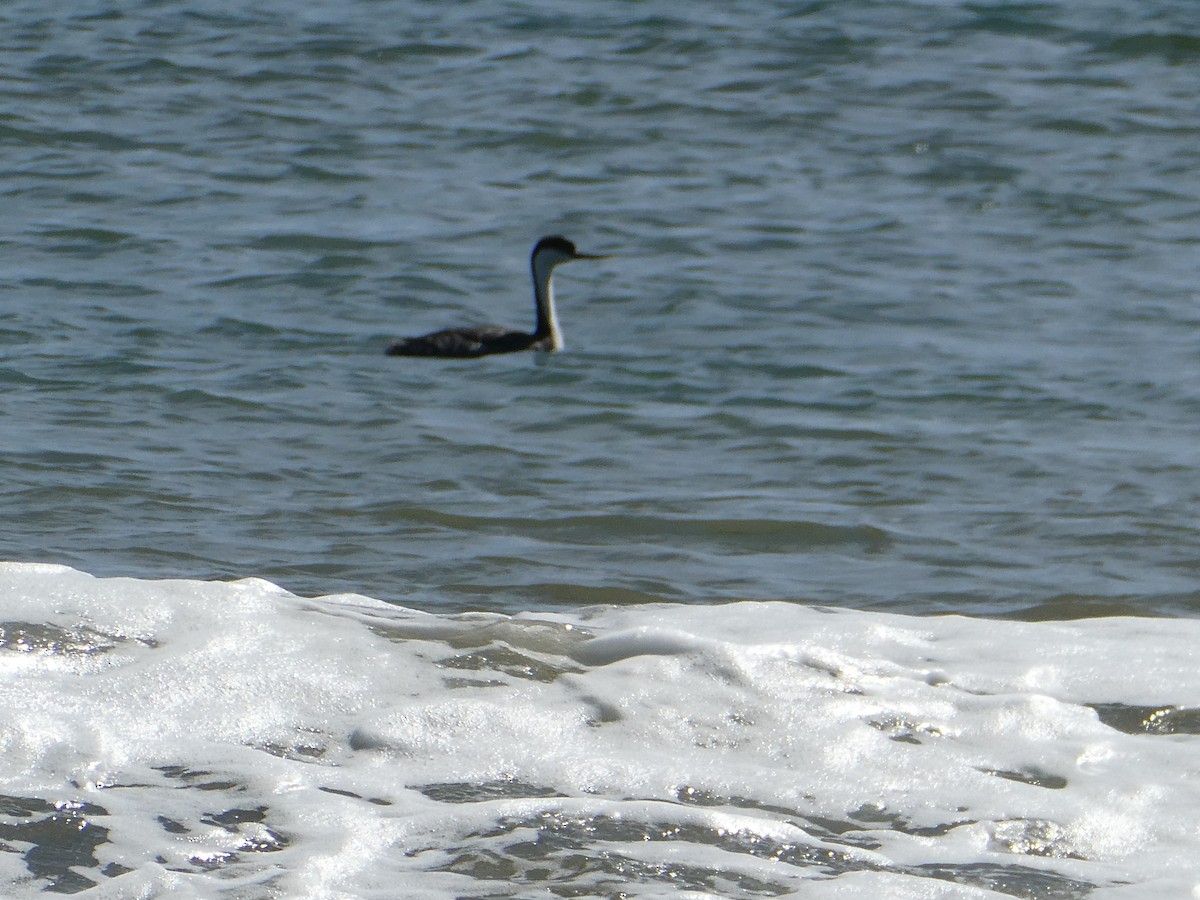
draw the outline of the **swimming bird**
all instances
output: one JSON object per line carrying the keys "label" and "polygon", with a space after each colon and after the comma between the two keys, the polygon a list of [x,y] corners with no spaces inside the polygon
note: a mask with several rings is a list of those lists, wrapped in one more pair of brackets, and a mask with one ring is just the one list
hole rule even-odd
{"label": "swimming bird", "polygon": [[561,349],[563,344],[555,312],[552,278],[555,267],[571,260],[607,258],[603,255],[580,253],[572,242],[561,236],[555,235],[541,238],[534,247],[531,256],[531,263],[536,311],[535,330],[531,333],[493,326],[451,328],[416,337],[398,340],[388,347],[387,354],[394,356],[421,356],[451,358],[469,358],[528,350],[555,351]]}

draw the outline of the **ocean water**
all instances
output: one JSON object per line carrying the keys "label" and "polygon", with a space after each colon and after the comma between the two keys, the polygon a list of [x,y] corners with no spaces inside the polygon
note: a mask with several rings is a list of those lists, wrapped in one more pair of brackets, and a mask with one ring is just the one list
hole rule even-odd
{"label": "ocean water", "polygon": [[[52,891],[123,897],[946,896],[1095,897],[1200,892],[1194,826],[1195,636],[1200,568],[1200,297],[1196,288],[1200,240],[1200,21],[1190,0],[1009,3],[930,0],[708,4],[358,1],[295,3],[143,0],[0,8],[0,499],[0,861],[14,897]],[[554,232],[611,259],[565,266],[555,278],[566,351],[455,362],[386,358],[391,339],[461,323],[531,324],[528,249]]]}

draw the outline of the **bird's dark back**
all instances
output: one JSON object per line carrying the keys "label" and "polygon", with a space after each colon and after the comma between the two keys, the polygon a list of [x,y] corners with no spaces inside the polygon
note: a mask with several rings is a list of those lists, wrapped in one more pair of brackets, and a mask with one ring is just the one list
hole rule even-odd
{"label": "bird's dark back", "polygon": [[501,353],[508,353],[539,348],[547,340],[528,333],[493,327],[447,329],[419,337],[403,339],[391,345],[387,351],[388,355],[399,356],[457,358],[470,358]]}

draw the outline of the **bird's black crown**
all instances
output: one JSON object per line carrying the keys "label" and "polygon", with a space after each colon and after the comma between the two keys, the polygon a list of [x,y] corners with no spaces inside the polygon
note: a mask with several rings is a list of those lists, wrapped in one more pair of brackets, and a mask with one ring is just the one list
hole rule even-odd
{"label": "bird's black crown", "polygon": [[533,252],[536,255],[539,251],[554,249],[569,255],[574,256],[578,254],[577,248],[571,241],[560,235],[554,235],[541,238],[535,246]]}

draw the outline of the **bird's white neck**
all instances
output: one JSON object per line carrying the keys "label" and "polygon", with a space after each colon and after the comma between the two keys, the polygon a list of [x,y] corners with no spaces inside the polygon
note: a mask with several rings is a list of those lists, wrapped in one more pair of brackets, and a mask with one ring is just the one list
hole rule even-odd
{"label": "bird's white neck", "polygon": [[535,258],[532,265],[537,315],[536,332],[539,336],[549,339],[549,350],[558,350],[564,347],[557,320],[554,301],[552,277],[555,261],[551,261]]}

